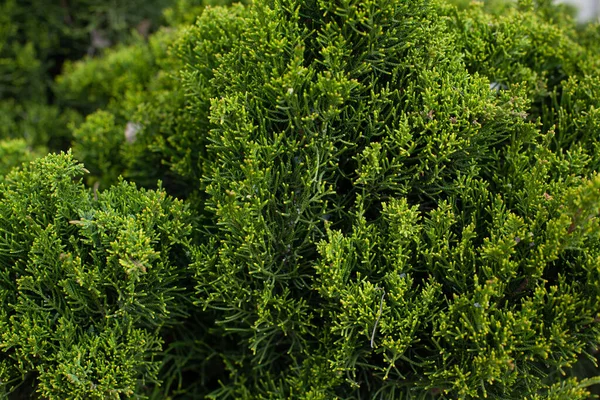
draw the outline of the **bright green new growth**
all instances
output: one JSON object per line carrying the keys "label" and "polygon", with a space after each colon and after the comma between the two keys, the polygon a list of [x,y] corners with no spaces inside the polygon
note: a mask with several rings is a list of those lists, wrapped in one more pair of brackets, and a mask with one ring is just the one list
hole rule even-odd
{"label": "bright green new growth", "polygon": [[[83,171],[65,156],[53,156],[9,177],[0,192],[18,212],[1,210],[3,235],[1,267],[9,271],[23,264],[48,265],[38,283],[73,281],[74,298],[58,283],[53,290],[69,299],[55,307],[108,340],[92,343],[87,331],[68,332],[79,350],[63,349],[55,336],[34,346],[18,335],[3,354],[5,373],[19,383],[26,369],[29,386],[52,398],[77,388],[82,397],[93,395],[88,381],[80,386],[56,368],[80,353],[97,363],[127,362],[128,370],[96,395],[163,398],[297,399],[585,399],[598,378],[584,379],[572,371],[584,357],[596,363],[594,351],[600,344],[600,175],[600,99],[599,25],[578,29],[546,1],[493,4],[490,11],[475,3],[458,10],[443,1],[314,0],[301,2],[280,0],[205,9],[193,26],[159,32],[146,44],[113,50],[100,59],[71,65],[59,82],[63,98],[106,106],[74,129],[74,151],[91,172],[88,183],[111,189],[95,194],[72,182],[67,171]],[[22,279],[6,274],[4,330],[33,331],[15,316],[33,313],[16,301]],[[129,293],[133,306],[111,325],[77,283],[78,275],[98,277],[83,286],[95,287],[116,314],[123,306],[114,293]],[[191,212],[159,191],[139,191],[118,179],[119,174],[149,188],[163,178],[166,192],[184,199]],[[41,188],[66,193],[27,207],[40,191],[17,186],[26,182],[58,182]],[[34,295],[37,315],[28,317],[45,330],[47,308]],[[124,360],[109,358],[102,343],[120,343]],[[35,242],[38,253],[18,253],[22,245]],[[163,219],[151,210],[159,197]],[[136,71],[133,79],[123,79],[124,71]],[[199,222],[194,231],[186,220]]]}
{"label": "bright green new growth", "polygon": [[[22,382],[35,382],[35,390],[42,398],[103,398],[137,397],[142,385],[155,382],[161,361],[154,358],[162,346],[164,329],[184,322],[190,305],[187,292],[185,250],[188,245],[191,228],[188,211],[182,203],[167,197],[164,192],[139,190],[133,185],[123,182],[101,193],[92,193],[79,182],[86,170],[68,155],[50,155],[8,175],[0,188],[0,297],[3,307],[0,311],[1,358],[0,363],[0,387],[5,396]],[[24,396],[32,388],[25,385],[21,389]]]}

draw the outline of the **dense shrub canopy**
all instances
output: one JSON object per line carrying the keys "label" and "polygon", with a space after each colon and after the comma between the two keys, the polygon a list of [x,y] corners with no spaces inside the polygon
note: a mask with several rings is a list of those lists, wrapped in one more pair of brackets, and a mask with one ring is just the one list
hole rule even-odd
{"label": "dense shrub canopy", "polygon": [[94,194],[72,179],[81,177],[86,172],[82,165],[74,163],[70,155],[49,156],[7,176],[0,192],[0,268],[0,296],[3,307],[0,311],[0,328],[2,357],[0,361],[0,388],[5,393],[23,379],[35,379],[38,393],[45,398],[104,398],[135,394],[141,382],[154,380],[160,363],[151,359],[161,348],[160,329],[180,323],[187,315],[190,305],[187,293],[185,252],[191,231],[188,212],[181,202],[166,197],[164,192],[138,190],[131,184],[123,182],[107,191]]}
{"label": "dense shrub canopy", "polygon": [[[89,116],[73,130],[73,152],[88,167],[90,191],[72,180],[85,171],[67,155],[49,157],[9,174],[0,188],[0,264],[4,298],[0,333],[3,338],[1,380],[32,388],[47,398],[73,392],[80,396],[215,398],[384,399],[472,398],[515,399],[585,399],[597,378],[587,379],[576,371],[600,344],[600,195],[600,112],[600,25],[579,27],[546,1],[463,5],[460,9],[442,0],[381,1],[279,0],[204,9],[195,23],[157,32],[149,41],[108,51],[102,58],[67,65],[56,92]],[[118,176],[126,178],[157,191],[137,189]],[[75,353],[89,364],[75,369]],[[116,372],[103,381],[100,376],[113,367]]]}

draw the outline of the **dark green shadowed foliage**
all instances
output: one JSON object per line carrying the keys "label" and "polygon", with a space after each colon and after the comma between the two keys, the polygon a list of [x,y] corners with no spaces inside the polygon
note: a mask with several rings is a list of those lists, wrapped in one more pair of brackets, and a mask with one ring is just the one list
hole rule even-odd
{"label": "dark green shadowed foliage", "polygon": [[0,158],[2,162],[0,165],[0,183],[4,180],[5,175],[9,173],[11,169],[20,165],[26,162],[31,161],[41,154],[31,150],[24,139],[9,139],[7,140],[0,140]]}
{"label": "dark green shadowed foliage", "polygon": [[[80,105],[105,108],[88,116],[85,122],[74,128],[73,153],[88,165],[91,173],[88,183],[107,187],[121,175],[145,187],[154,187],[158,178],[170,192],[181,197],[198,196],[197,183],[202,173],[202,151],[194,150],[208,128],[207,111],[210,98],[216,95],[205,85],[202,98],[187,97],[180,72],[187,61],[193,62],[198,57],[206,62],[203,73],[208,80],[216,63],[215,53],[226,51],[235,40],[241,21],[236,17],[245,10],[240,4],[226,8],[207,8],[200,17],[198,25],[164,29],[151,36],[147,43],[112,49],[97,59],[68,64],[63,75],[57,78],[58,90],[63,98],[75,107]],[[200,115],[190,111],[189,102],[201,102],[205,105]],[[198,43],[199,34],[208,38]]]}
{"label": "dark green shadowed foliage", "polygon": [[[144,36],[164,23],[163,9],[178,2],[171,0],[115,0],[111,1],[87,0],[5,0],[0,7],[0,138],[19,138],[27,140],[30,146],[46,146],[54,150],[68,147],[70,139],[68,124],[79,121],[81,117],[73,110],[67,108],[53,88],[53,80],[61,71],[64,62],[102,53],[104,49],[118,43],[131,41],[133,31],[138,36]],[[199,3],[191,0],[186,3]]]}

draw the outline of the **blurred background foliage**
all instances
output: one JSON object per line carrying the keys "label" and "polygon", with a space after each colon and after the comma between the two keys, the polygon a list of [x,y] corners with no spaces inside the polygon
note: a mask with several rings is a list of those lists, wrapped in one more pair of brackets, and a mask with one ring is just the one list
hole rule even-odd
{"label": "blurred background foliage", "polygon": [[[23,142],[30,153],[65,150],[71,145],[71,129],[82,121],[84,116],[104,104],[106,97],[93,97],[99,93],[92,93],[88,102],[83,102],[81,97],[68,96],[55,82],[55,78],[66,68],[72,68],[72,63],[78,60],[94,64],[93,60],[103,56],[108,49],[121,48],[134,61],[139,55],[145,63],[151,55],[149,47],[146,43],[148,37],[162,26],[175,26],[193,22],[205,5],[223,5],[226,1],[180,0],[5,0],[0,3],[0,142],[0,148],[23,148]],[[150,80],[150,76],[132,63],[121,60],[119,72],[122,84],[138,84],[140,80]],[[103,84],[102,71],[94,71],[87,79]],[[111,88],[112,94],[121,89],[122,85]],[[12,163],[7,162],[0,168],[7,169]],[[89,87],[84,85],[77,90],[84,91]],[[20,140],[11,144],[5,142],[14,139]]]}

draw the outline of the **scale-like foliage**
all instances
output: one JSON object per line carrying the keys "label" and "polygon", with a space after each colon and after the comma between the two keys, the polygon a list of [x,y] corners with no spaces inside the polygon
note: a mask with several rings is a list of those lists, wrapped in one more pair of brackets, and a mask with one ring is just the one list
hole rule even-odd
{"label": "scale-like foliage", "polygon": [[4,181],[4,176],[9,173],[11,169],[20,165],[28,161],[32,161],[35,157],[41,155],[31,150],[24,139],[10,139],[8,140],[0,140],[0,158],[2,162],[0,165],[0,182]]}
{"label": "scale-like foliage", "polygon": [[[74,149],[92,172],[89,182],[114,187],[95,196],[71,181],[78,167],[66,158],[51,158],[9,176],[3,187],[6,204],[2,255],[7,309],[1,323],[6,351],[0,370],[7,379],[35,381],[41,395],[60,397],[68,389],[82,397],[96,395],[244,399],[374,399],[585,399],[598,378],[577,377],[577,365],[600,345],[600,150],[598,24],[580,29],[548,1],[493,2],[486,7],[461,2],[461,10],[442,0],[359,0],[258,1],[246,6],[205,8],[193,26],[161,31],[147,41],[110,51],[102,58],[70,65],[59,83],[63,96],[86,106],[105,105],[74,130]],[[166,192],[184,198],[192,212],[159,191],[142,192],[118,180],[121,174],[148,188],[164,178]],[[118,363],[125,365],[106,380],[84,381],[84,373],[99,375]],[[123,318],[103,319],[90,293],[103,299],[100,303]],[[168,18],[192,21],[181,12],[189,2],[180,0]],[[40,172],[49,164],[63,165],[61,176]],[[187,219],[200,223],[193,235]],[[95,290],[85,293],[78,279]],[[66,320],[83,329],[71,331]]]}
{"label": "scale-like foliage", "polygon": [[94,0],[55,1],[35,0],[6,0],[0,6],[0,121],[0,138],[25,138],[30,146],[47,146],[52,149],[62,149],[68,146],[70,138],[68,124],[72,122],[79,122],[80,117],[72,110],[66,109],[53,90],[52,80],[60,72],[64,62],[100,53],[104,48],[130,39],[132,29],[144,35],[157,28],[162,20],[162,9],[176,2],[172,0],[118,0],[110,2]]}
{"label": "scale-like foliage", "polygon": [[162,360],[154,358],[161,348],[163,329],[183,323],[191,306],[188,296],[185,249],[188,245],[191,229],[188,212],[183,204],[166,196],[163,191],[144,191],[124,182],[106,191],[93,193],[79,182],[86,170],[68,155],[50,155],[10,174],[0,186],[0,344],[0,388],[5,395],[18,389],[23,393],[34,391],[44,398],[106,398],[137,397],[144,385],[155,381]]}
{"label": "scale-like foliage", "polygon": [[[182,196],[193,196],[198,193],[194,186],[201,176],[200,154],[193,151],[199,139],[198,132],[207,131],[207,115],[197,115],[190,113],[189,106],[179,74],[188,57],[196,56],[186,46],[194,48],[200,45],[192,41],[199,35],[198,27],[185,27],[165,29],[151,36],[147,42],[109,50],[102,58],[68,64],[63,75],[56,80],[61,99],[74,107],[88,107],[87,112],[100,105],[106,108],[88,116],[87,120],[74,130],[74,153],[80,160],[93,167],[89,183],[98,182],[105,186],[115,182],[119,174],[144,186],[153,187],[160,178],[169,192]],[[225,31],[217,25],[222,17],[233,21],[243,9],[240,5],[229,8],[209,9],[203,19],[216,18],[211,24],[210,38],[215,39],[220,46],[224,46],[235,37],[235,27]],[[205,57],[214,58],[212,51],[218,51],[217,44],[210,42],[214,47],[205,51]],[[207,105],[215,93],[205,93],[202,99]],[[173,50],[168,49],[169,43],[185,41]]]}
{"label": "scale-like foliage", "polygon": [[[540,101],[535,76],[546,77],[553,91],[568,77],[591,80],[575,58],[581,53],[560,29],[529,11],[514,14],[530,22],[530,27],[475,11],[457,14],[444,5],[429,2],[327,1],[297,3],[282,1],[273,5],[256,3],[233,25],[241,31],[225,53],[219,48],[213,62],[204,51],[216,42],[209,33],[216,18],[199,19],[196,46],[181,76],[191,99],[191,112],[210,121],[205,139],[198,137],[197,144],[206,143],[202,181],[208,195],[207,208],[215,214],[214,236],[197,250],[198,305],[218,310],[221,335],[237,340],[242,350],[221,354],[233,377],[214,397],[422,398],[439,394],[448,398],[535,398],[549,390],[582,398],[581,384],[571,380],[559,388],[549,386],[598,340],[597,220],[600,188],[581,140],[594,139],[575,127],[541,129],[530,115]],[[479,17],[506,30],[523,30],[522,37],[539,37],[542,43],[521,43],[519,37],[494,45],[501,33],[480,34],[469,20]],[[507,58],[496,66],[466,48],[477,43],[458,37],[460,23],[469,26],[468,34],[478,37],[484,54],[491,48]],[[573,67],[560,63],[562,75],[550,74],[553,60],[573,59]],[[584,101],[579,105],[594,114],[594,105]],[[560,114],[564,106],[558,105],[548,112]],[[530,54],[518,48],[531,45]]]}

